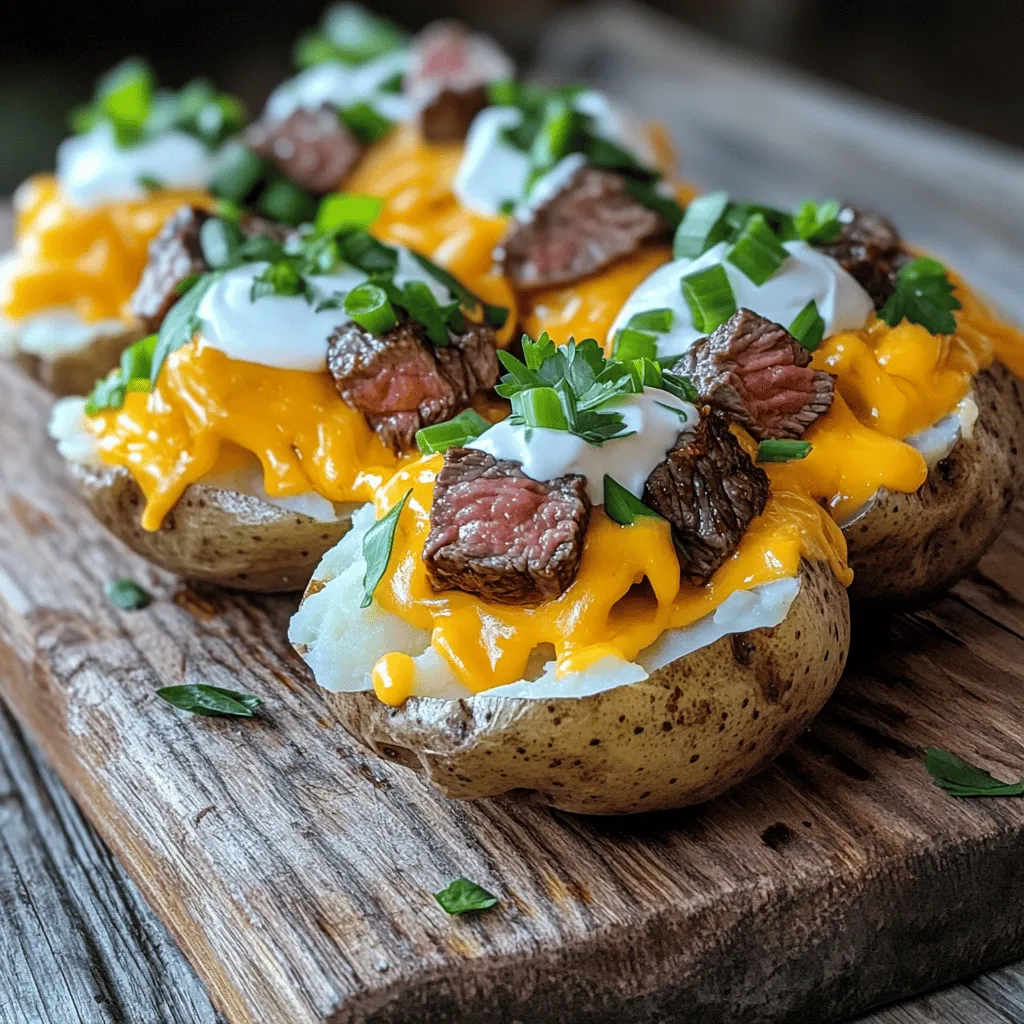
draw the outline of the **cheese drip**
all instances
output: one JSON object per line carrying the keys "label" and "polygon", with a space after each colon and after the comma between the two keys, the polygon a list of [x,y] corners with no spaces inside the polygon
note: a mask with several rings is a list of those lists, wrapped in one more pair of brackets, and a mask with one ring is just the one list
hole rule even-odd
{"label": "cheese drip", "polygon": [[17,193],[16,242],[15,257],[0,277],[0,317],[15,321],[55,308],[69,309],[86,323],[113,318],[129,319],[128,304],[148,258],[147,245],[168,218],[185,204],[211,208],[212,200],[204,191],[157,191],[145,199],[81,208],[71,203],[53,175],[39,175],[26,182]]}
{"label": "cheese drip", "polygon": [[[552,645],[559,675],[583,670],[609,654],[630,662],[667,630],[688,625],[717,608],[732,593],[798,574],[801,559],[827,561],[844,585],[853,578],[845,563],[846,547],[840,530],[820,506],[796,492],[773,492],[765,512],[752,523],[736,551],[704,587],[683,580],[667,522],[646,518],[629,527],[618,526],[597,506],[591,512],[580,567],[574,581],[561,597],[530,608],[489,603],[459,590],[435,592],[429,583],[421,554],[429,526],[434,480],[444,460],[438,455],[403,466],[376,494],[376,514],[379,519],[408,492],[412,492],[398,523],[389,567],[373,598],[381,607],[416,627],[431,632],[431,645],[444,657],[461,683],[474,693],[522,679],[532,654],[540,645]],[[412,686],[406,662],[385,654],[371,674],[376,690],[388,703],[400,704]]]}
{"label": "cheese drip", "polygon": [[146,498],[142,528],[155,531],[188,486],[223,467],[238,447],[255,455],[262,465],[265,491],[274,498],[315,492],[333,502],[370,501],[375,490],[401,461],[380,442],[361,414],[342,402],[328,373],[278,369],[231,359],[198,339],[169,356],[153,394],[128,393],[123,409],[88,418],[88,428],[95,434],[102,461],[129,469]]}

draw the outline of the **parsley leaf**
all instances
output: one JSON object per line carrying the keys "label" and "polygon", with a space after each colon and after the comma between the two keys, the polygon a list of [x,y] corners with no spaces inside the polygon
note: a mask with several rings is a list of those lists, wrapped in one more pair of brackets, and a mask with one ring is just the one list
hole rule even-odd
{"label": "parsley leaf", "polygon": [[196,278],[193,284],[171,308],[160,326],[151,362],[150,381],[155,384],[166,358],[175,351],[189,343],[199,327],[198,309],[203,297],[216,280],[222,276],[222,272],[218,271],[213,273]]}
{"label": "parsley leaf", "polygon": [[374,593],[385,573],[391,557],[395,533],[400,515],[412,491],[410,488],[402,498],[387,514],[372,525],[364,536],[362,548],[366,567],[363,580],[364,592],[360,607],[364,608],[369,607],[372,602]]}
{"label": "parsley leaf", "polygon": [[929,257],[919,257],[900,270],[895,289],[878,315],[884,321],[891,326],[897,326],[903,319],[922,325],[932,334],[952,334],[956,329],[956,322],[952,312],[962,307],[954,295],[954,285],[949,281],[946,268],[938,261]]}
{"label": "parsley leaf", "polygon": [[829,200],[818,202],[808,199],[803,201],[791,219],[791,224],[793,237],[809,243],[833,243],[839,238],[842,228],[839,217],[841,207],[839,201]]}
{"label": "parsley leaf", "polygon": [[1003,783],[996,779],[987,771],[962,760],[947,750],[931,747],[925,752],[925,768],[932,776],[936,784],[948,794],[960,797],[983,797],[1016,796],[1024,795],[1024,780],[1016,783]]}
{"label": "parsley leaf", "polygon": [[436,900],[448,914],[453,915],[483,911],[493,908],[499,902],[498,898],[477,884],[464,878],[457,878],[444,889],[434,894]]}

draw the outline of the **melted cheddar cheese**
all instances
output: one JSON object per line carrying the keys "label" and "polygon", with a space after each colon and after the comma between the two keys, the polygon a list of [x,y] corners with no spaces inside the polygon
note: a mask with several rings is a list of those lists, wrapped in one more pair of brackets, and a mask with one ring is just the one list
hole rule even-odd
{"label": "melted cheddar cheese", "polygon": [[213,202],[207,194],[194,191],[160,191],[142,200],[80,208],[70,203],[53,175],[39,175],[26,182],[18,192],[16,227],[16,262],[0,279],[0,316],[17,321],[56,307],[70,309],[86,322],[129,316],[128,304],[148,259],[147,245],[167,219],[184,204],[210,208]]}
{"label": "melted cheddar cheese", "polygon": [[[522,679],[533,651],[549,644],[554,650],[559,675],[582,670],[608,654],[630,661],[668,629],[686,627],[718,607],[729,595],[776,579],[796,577],[801,559],[829,562],[838,578],[848,585],[852,575],[845,564],[846,544],[837,526],[821,507],[798,492],[774,491],[764,514],[754,521],[735,552],[704,587],[683,580],[667,522],[646,518],[629,527],[618,526],[599,507],[592,509],[577,577],[561,597],[530,608],[489,603],[461,591],[435,592],[429,582],[421,555],[429,527],[434,480],[444,460],[436,455],[403,466],[376,494],[376,511],[379,519],[412,490],[398,523],[389,568],[374,597],[381,607],[431,634],[431,645],[444,657],[459,680],[473,693]],[[412,667],[404,655],[390,654],[379,660],[370,676],[376,692],[384,702],[398,706],[412,690]]]}
{"label": "melted cheddar cheese", "polygon": [[240,448],[254,454],[262,465],[265,489],[271,497],[292,496],[313,491],[334,502],[367,501],[401,461],[379,440],[362,415],[341,400],[328,373],[285,370],[233,360],[197,339],[168,357],[153,393],[129,393],[122,409],[87,418],[105,463],[126,467],[140,485],[146,500],[141,526],[155,531],[187,487],[210,472],[223,470]]}

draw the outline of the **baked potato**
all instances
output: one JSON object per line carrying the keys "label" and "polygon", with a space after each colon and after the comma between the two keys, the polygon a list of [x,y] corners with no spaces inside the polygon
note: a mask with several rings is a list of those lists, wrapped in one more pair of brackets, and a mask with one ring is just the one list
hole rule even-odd
{"label": "baked potato", "polygon": [[1024,400],[1020,383],[1007,367],[997,362],[974,378],[973,397],[979,413],[972,430],[957,441],[951,451],[930,469],[926,482],[913,494],[880,492],[862,514],[844,527],[850,567],[855,570],[850,599],[903,603],[921,601],[947,588],[971,570],[1002,530],[1024,484]]}

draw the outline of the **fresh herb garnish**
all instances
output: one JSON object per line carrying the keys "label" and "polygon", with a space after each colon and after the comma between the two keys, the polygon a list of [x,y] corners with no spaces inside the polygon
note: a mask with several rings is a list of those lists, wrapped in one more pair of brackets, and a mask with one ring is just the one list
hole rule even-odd
{"label": "fresh herb garnish", "polygon": [[222,200],[243,205],[258,185],[266,180],[271,174],[271,165],[239,141],[225,147],[210,183],[210,191]]}
{"label": "fresh herb garnish", "polygon": [[839,202],[834,200],[816,201],[808,199],[803,201],[792,218],[791,223],[792,227],[791,232],[792,237],[810,243],[822,243],[827,244],[837,241],[843,228],[839,218],[841,208]]}
{"label": "fresh herb garnish", "polygon": [[148,392],[152,390],[151,373],[153,356],[157,345],[157,334],[151,334],[134,343],[122,352],[118,369],[97,381],[85,404],[85,414],[95,415],[105,410],[121,409],[128,392]]}
{"label": "fresh herb garnish", "polygon": [[341,3],[332,6],[324,13],[320,29],[305,33],[297,42],[294,53],[294,63],[302,69],[321,63],[335,61],[350,65],[360,65],[407,45],[407,35],[390,21],[377,16],[356,3]]}
{"label": "fresh herb garnish", "polygon": [[121,578],[107,583],[105,590],[108,601],[116,607],[125,611],[131,611],[143,609],[151,603],[151,597],[145,590],[134,581],[129,578]]}
{"label": "fresh herb garnish", "polygon": [[365,145],[373,145],[385,137],[394,128],[394,122],[382,115],[367,101],[358,101],[341,109],[338,116],[344,125]]}
{"label": "fresh herb garnish", "polygon": [[415,439],[420,452],[425,455],[430,455],[442,453],[451,447],[461,447],[474,440],[490,428],[491,423],[474,410],[468,409],[449,420],[424,427],[417,431]]}
{"label": "fresh herb garnish", "polygon": [[606,515],[619,525],[630,526],[634,524],[637,518],[661,518],[655,511],[647,506],[638,498],[609,475],[605,474],[603,480],[603,505]]}
{"label": "fresh herb garnish", "polygon": [[739,269],[754,285],[761,286],[770,279],[790,255],[761,213],[751,215],[735,242],[725,255],[725,259]]}
{"label": "fresh herb garnish", "polygon": [[801,345],[809,351],[815,351],[824,336],[826,325],[819,312],[816,302],[812,299],[807,303],[789,326],[789,332]]}
{"label": "fresh herb garnish", "polygon": [[655,334],[628,326],[616,332],[613,348],[613,358],[620,361],[628,361],[636,359],[649,359],[653,360],[657,358],[657,340]]}
{"label": "fresh herb garnish", "polygon": [[410,488],[402,498],[386,515],[372,525],[364,536],[362,548],[366,567],[363,580],[364,592],[360,607],[364,608],[369,607],[372,602],[374,593],[385,573],[392,553],[395,533],[400,515],[412,491]]}
{"label": "fresh herb garnish", "polygon": [[199,328],[198,309],[203,297],[216,280],[222,275],[222,270],[196,278],[191,286],[170,309],[160,326],[151,361],[150,376],[151,385],[155,385],[164,362],[168,356],[190,342]]}
{"label": "fresh herb garnish", "polygon": [[702,270],[689,273],[681,278],[680,284],[683,295],[689,307],[694,326],[702,332],[711,333],[734,314],[737,308],[735,297],[725,269],[721,264],[715,264]]}
{"label": "fresh herb garnish", "polygon": [[353,321],[372,334],[382,335],[393,329],[398,321],[391,303],[384,289],[371,283],[365,283],[352,289],[344,299],[343,308]]}
{"label": "fresh herb garnish", "polygon": [[448,914],[453,915],[483,911],[493,908],[499,902],[498,898],[477,884],[464,878],[457,878],[444,889],[434,894],[436,900]]}
{"label": "fresh herb garnish", "polygon": [[781,439],[764,439],[759,444],[756,459],[757,463],[776,463],[802,460],[808,456],[812,449],[811,443],[806,441]]}
{"label": "fresh herb garnish", "polygon": [[256,203],[258,211],[269,218],[285,224],[294,226],[313,219],[317,209],[317,201],[314,196],[286,177],[278,176],[271,178],[261,193]]}
{"label": "fresh herb garnish", "polygon": [[729,206],[729,196],[727,192],[721,191],[697,197],[687,206],[674,236],[673,253],[676,259],[694,259],[726,238],[725,214]]}
{"label": "fresh herb garnish", "polygon": [[156,691],[157,696],[176,708],[194,714],[206,717],[235,717],[252,718],[255,712],[264,702],[262,698],[206,684],[188,684],[161,688]]}
{"label": "fresh herb garnish", "polygon": [[377,197],[345,193],[335,193],[324,197],[318,207],[315,220],[316,230],[324,234],[329,234],[350,228],[370,228],[378,217],[383,207],[383,200]]}
{"label": "fresh herb garnish", "polygon": [[422,254],[412,251],[411,255],[422,268],[457,298],[465,310],[472,316],[476,317],[482,312],[483,321],[497,329],[502,328],[507,321],[509,310],[504,307],[487,304],[449,272]]}
{"label": "fresh herb garnish", "polygon": [[949,280],[945,266],[931,257],[919,257],[899,270],[895,289],[878,315],[884,321],[895,328],[903,319],[922,325],[932,334],[952,334],[956,329],[956,322],[952,311],[961,308],[961,304],[954,294],[954,285]]}
{"label": "fresh herb garnish", "polygon": [[161,190],[164,186],[161,180],[151,175],[141,174],[136,177],[136,182],[148,193],[152,193]]}
{"label": "fresh herb garnish", "polygon": [[207,265],[214,270],[223,269],[236,263],[245,239],[237,223],[233,221],[212,217],[204,221],[199,230],[199,242],[202,255]]}
{"label": "fresh herb garnish", "polygon": [[959,797],[992,797],[1024,795],[1024,780],[1014,783],[1003,783],[996,779],[987,771],[962,760],[947,750],[931,747],[925,752],[925,766],[937,785],[946,793]]}
{"label": "fresh herb garnish", "polygon": [[670,308],[655,308],[636,313],[631,316],[627,324],[627,328],[643,331],[651,331],[659,333],[665,333],[672,329],[675,319],[675,312]]}

